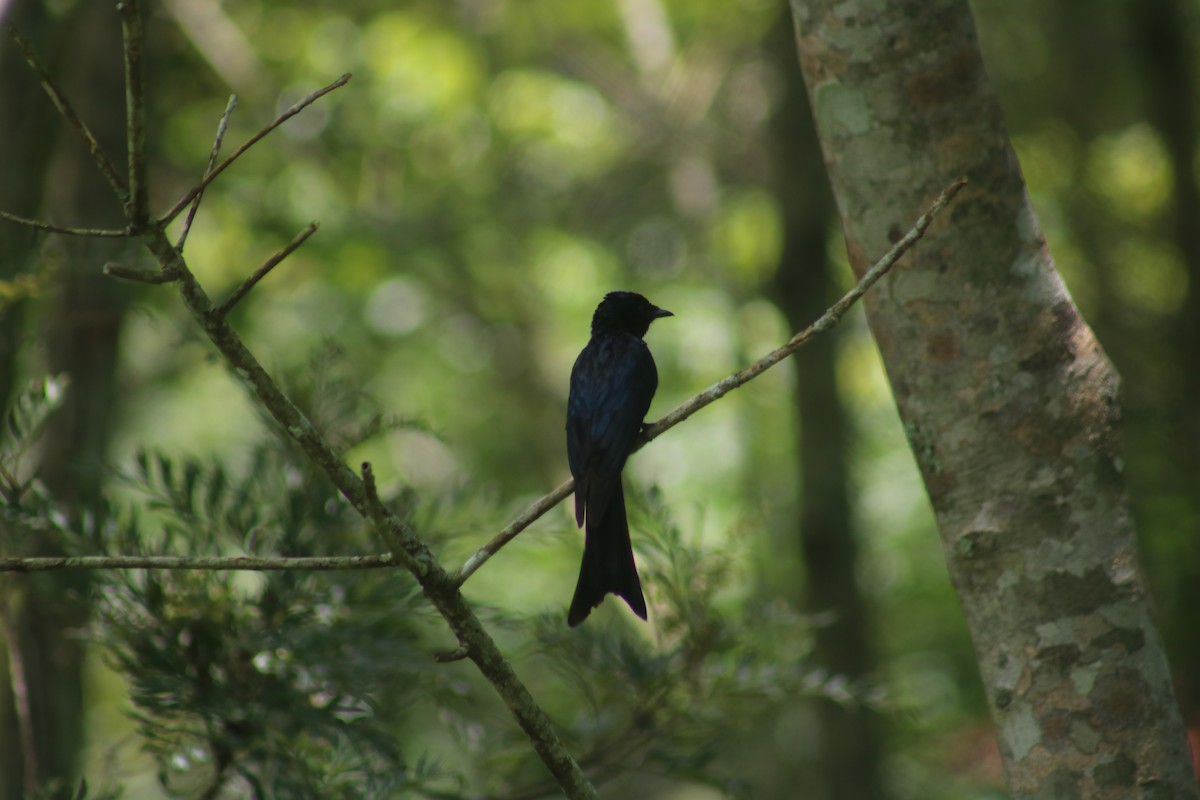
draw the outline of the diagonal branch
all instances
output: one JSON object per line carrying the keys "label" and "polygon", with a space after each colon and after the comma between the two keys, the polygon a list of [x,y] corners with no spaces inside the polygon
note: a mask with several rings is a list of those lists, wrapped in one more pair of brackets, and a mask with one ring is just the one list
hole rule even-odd
{"label": "diagonal branch", "polygon": [[944,189],[925,213],[920,216],[906,234],[874,265],[866,272],[855,287],[839,300],[811,325],[793,336],[787,343],[740,371],[720,381],[677,407],[661,419],[646,427],[643,444],[652,440],[729,392],[743,385],[794,353],[813,338],[833,328],[845,314],[924,234],[934,219],[967,183],[966,177],[960,177]]}
{"label": "diagonal branch", "polygon": [[9,22],[3,26],[21,50],[26,61],[58,111],[81,138],[101,172],[121,200],[122,204],[128,206],[129,194],[120,175],[89,128],[84,124],[65,96],[42,66],[30,42]]}
{"label": "diagonal branch", "polygon": [[[205,178],[212,173],[224,139],[231,116],[237,105],[237,94],[232,94],[218,124],[217,130],[204,175]],[[182,251],[196,214],[203,196],[203,188],[196,193],[191,203],[181,231],[175,245],[178,250]]]}
{"label": "diagonal branch", "polygon": [[249,139],[236,151],[207,173],[198,185],[189,190],[160,220],[164,226],[170,222],[221,173],[255,144],[282,124],[325,95],[345,85],[352,78],[351,73],[346,73],[327,86],[313,92],[303,98],[281,114],[271,123]]}
{"label": "diagonal branch", "polygon": [[23,217],[4,211],[0,211],[0,218],[21,225],[43,231],[67,235],[86,237],[102,237],[123,238],[132,236],[130,230],[80,228],[59,226]]}
{"label": "diagonal branch", "polygon": [[[725,378],[681,404],[659,420],[647,426],[635,451],[705,407],[766,371],[797,351],[815,337],[833,328],[845,314],[924,234],[934,219],[966,184],[968,179],[961,177],[944,189],[925,213],[920,216],[906,234],[873,266],[866,272],[855,287],[833,305],[812,324],[792,337],[788,342],[747,367]],[[460,586],[497,552],[530,525],[571,494],[575,484],[570,479],[536,501],[491,540],[469,557],[453,576],[456,585]]]}
{"label": "diagonal branch", "polygon": [[218,319],[223,319],[233,307],[238,302],[264,277],[276,266],[302,245],[319,227],[318,223],[312,222],[286,246],[272,256],[239,286],[235,289],[223,303],[212,312]]}
{"label": "diagonal branch", "polygon": [[570,798],[596,798],[596,791],[562,743],[551,722],[513,670],[454,583],[427,546],[407,524],[372,501],[367,484],[354,474],[311,422],[282,391],[228,323],[214,313],[209,299],[159,225],[150,227],[142,235],[143,243],[158,260],[164,272],[178,273],[176,285],[186,306],[224,359],[288,436],[298,444],[364,518],[373,520],[378,534],[397,560],[405,565],[421,585],[424,593],[446,621],[471,659],[500,695],[543,762]]}
{"label": "diagonal branch", "polygon": [[490,541],[471,556],[467,560],[453,575],[456,585],[460,586],[500,549],[545,514],[571,495],[574,489],[574,479],[568,479],[553,490],[533,503]]}

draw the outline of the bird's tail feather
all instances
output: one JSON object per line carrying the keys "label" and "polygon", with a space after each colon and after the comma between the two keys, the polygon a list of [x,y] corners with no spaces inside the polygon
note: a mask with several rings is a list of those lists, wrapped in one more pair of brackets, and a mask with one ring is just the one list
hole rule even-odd
{"label": "bird's tail feather", "polygon": [[[568,613],[568,623],[572,628],[585,620],[593,608],[599,605],[608,592],[621,597],[639,618],[647,620],[647,609],[633,555],[622,489],[618,483],[615,496],[607,506],[607,512],[601,519],[593,520],[589,512],[586,522],[585,548],[577,585]],[[588,511],[592,512],[593,506],[588,504]]]}

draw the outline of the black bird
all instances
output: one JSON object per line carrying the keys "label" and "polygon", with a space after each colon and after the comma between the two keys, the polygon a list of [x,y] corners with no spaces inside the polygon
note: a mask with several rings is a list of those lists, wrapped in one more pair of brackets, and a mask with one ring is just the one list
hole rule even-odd
{"label": "black bird", "polygon": [[572,368],[566,427],[569,465],[575,481],[575,515],[578,526],[586,524],[585,548],[576,590],[568,612],[568,624],[573,627],[583,622],[609,592],[623,598],[641,620],[648,616],[631,546],[620,472],[639,435],[658,382],[656,364],[643,338],[653,320],[673,315],[635,292],[608,292],[593,314],[590,339]]}

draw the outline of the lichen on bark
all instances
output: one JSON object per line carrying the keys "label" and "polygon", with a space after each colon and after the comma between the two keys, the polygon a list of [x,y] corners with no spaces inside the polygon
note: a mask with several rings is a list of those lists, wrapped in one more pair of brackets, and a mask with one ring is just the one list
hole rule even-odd
{"label": "lichen on bark", "polygon": [[932,236],[865,300],[869,322],[881,353],[905,429],[935,511],[948,568],[968,622],[999,738],[1010,788],[1014,798],[1126,798],[1135,792],[1197,798],[1168,669],[1138,570],[1134,532],[1124,487],[1118,377],[1054,268],[987,79],[966,0],[793,0],[801,62],[853,267],[859,272],[894,240],[898,226],[952,178],[964,173],[971,181],[962,203],[930,230]]}

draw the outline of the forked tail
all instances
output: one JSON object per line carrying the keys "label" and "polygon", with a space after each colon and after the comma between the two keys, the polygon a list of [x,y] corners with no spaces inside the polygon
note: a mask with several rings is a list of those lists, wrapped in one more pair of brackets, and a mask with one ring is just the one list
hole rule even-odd
{"label": "forked tail", "polygon": [[603,516],[594,519],[593,507],[589,505],[586,523],[585,548],[576,589],[568,613],[568,623],[572,628],[584,621],[593,609],[602,602],[606,594],[611,593],[622,598],[639,618],[647,620],[647,610],[632,550],[622,488],[618,482],[615,493]]}

